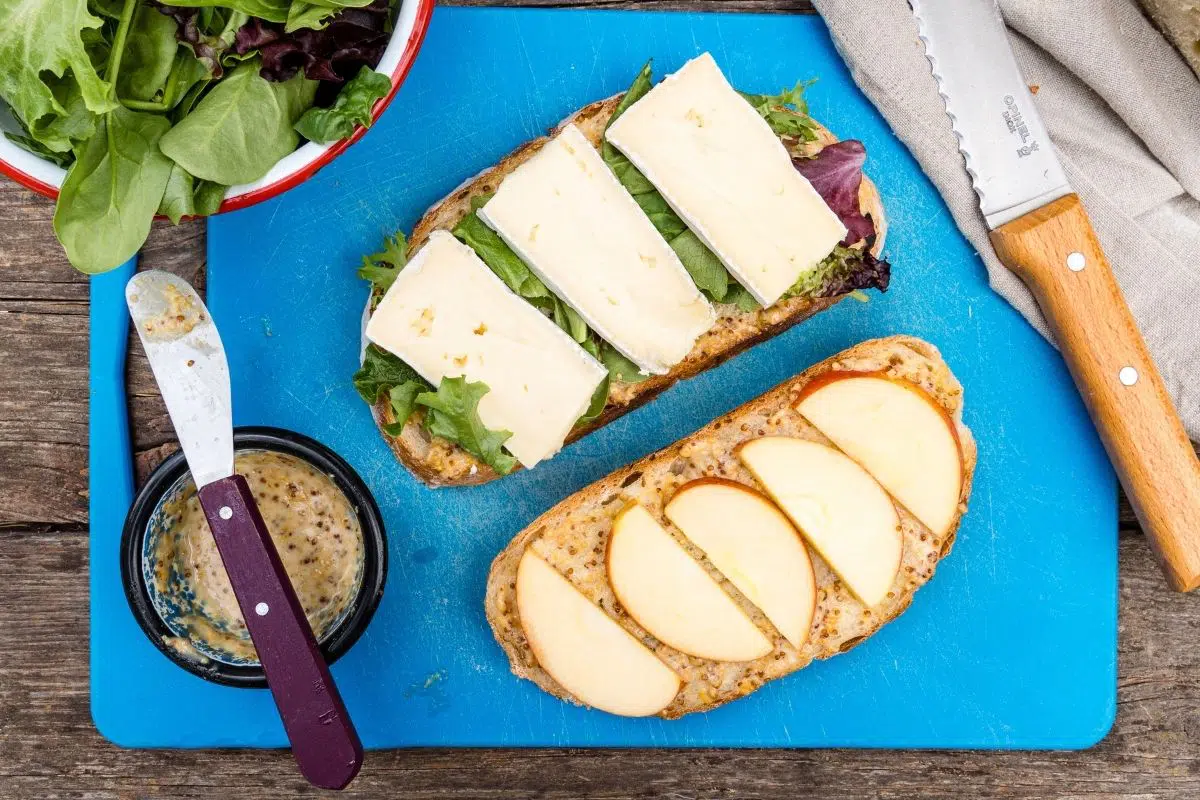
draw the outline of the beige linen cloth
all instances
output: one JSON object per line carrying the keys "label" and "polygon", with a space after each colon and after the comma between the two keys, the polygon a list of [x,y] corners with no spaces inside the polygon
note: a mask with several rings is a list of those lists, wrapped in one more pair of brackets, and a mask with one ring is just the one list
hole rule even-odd
{"label": "beige linen cloth", "polygon": [[[1147,21],[1133,0],[999,0],[1018,63],[1028,84],[1038,87],[1034,100],[1047,126],[1068,177],[1089,212],[1098,236],[1192,439],[1200,440],[1200,82],[1175,50]],[[1045,335],[1045,322],[1027,289],[996,258],[906,0],[814,0],[857,83],[886,118],[938,188],[960,228],[984,258],[991,285]]]}

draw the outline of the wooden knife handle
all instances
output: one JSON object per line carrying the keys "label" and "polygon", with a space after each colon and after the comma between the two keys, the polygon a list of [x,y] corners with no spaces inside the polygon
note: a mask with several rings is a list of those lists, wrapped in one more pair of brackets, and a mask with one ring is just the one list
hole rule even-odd
{"label": "wooden knife handle", "polygon": [[1000,260],[1028,285],[1044,313],[1133,507],[1173,587],[1184,592],[1200,587],[1200,465],[1077,195],[1070,194],[995,230],[990,236]]}

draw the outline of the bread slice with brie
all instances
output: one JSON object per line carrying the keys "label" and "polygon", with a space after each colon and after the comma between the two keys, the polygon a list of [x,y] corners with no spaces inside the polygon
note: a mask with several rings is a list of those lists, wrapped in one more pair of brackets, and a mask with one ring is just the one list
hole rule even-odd
{"label": "bread slice with brie", "polygon": [[[423,216],[406,242],[394,238],[385,252],[370,258],[362,274],[373,279],[363,367],[354,380],[399,460],[430,486],[479,484],[551,457],[561,446],[647,402],[680,379],[690,377],[832,305],[855,289],[887,288],[889,266],[879,258],[887,225],[875,186],[859,171],[864,155],[858,142],[840,142],[798,107],[799,91],[776,97],[741,95],[730,86],[707,53],[651,88],[648,64],[628,93],[585,106],[544,137],[529,142],[446,197]],[[496,317],[522,302],[566,333],[561,337],[526,314]],[[829,186],[828,174],[853,175],[853,185]],[[416,264],[423,280],[402,278]],[[820,192],[836,194],[836,212]],[[482,280],[489,269],[498,280]]]}
{"label": "bread slice with brie", "polygon": [[822,362],[676,443],[612,474],[560,502],[520,532],[492,563],[484,602],[488,620],[516,675],[565,700],[622,715],[672,718],[724,704],[818,660],[848,651],[904,611],[950,550],[971,493],[977,446],[962,420],[963,390],[934,346],[913,337],[896,336],[862,343]]}

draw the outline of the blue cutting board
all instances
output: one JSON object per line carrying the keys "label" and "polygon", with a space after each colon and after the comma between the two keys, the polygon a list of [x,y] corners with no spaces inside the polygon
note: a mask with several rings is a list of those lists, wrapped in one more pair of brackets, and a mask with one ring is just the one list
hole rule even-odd
{"label": "blue cutting board", "polygon": [[[1057,353],[986,285],[984,269],[914,161],[855,87],[817,17],[701,14],[438,9],[417,65],[378,127],[318,176],[274,201],[210,221],[208,300],[229,352],[236,423],[286,426],[322,440],[346,457],[369,483],[387,519],[391,566],[385,597],[366,635],[332,671],[368,747],[459,745],[1081,748],[1105,735],[1115,715],[1117,530],[1115,477]],[[893,289],[863,304],[852,300],[697,378],[570,447],[541,467],[480,488],[429,490],[396,464],[348,380],[356,367],[365,287],[353,273],[388,231],[410,228],[423,210],[462,181],[582,105],[624,89],[649,55],[659,76],[709,49],[737,87],[762,93],[818,77],[808,94],[812,113],[839,134],[863,139],[891,221],[886,250],[894,268]],[[966,388],[966,420],[978,439],[980,456],[973,497],[955,549],[904,615],[851,653],[819,663],[723,708],[677,721],[623,719],[568,705],[513,677],[483,618],[484,579],[493,556],[528,522],[562,497],[711,420],[818,360],[868,337],[911,333],[936,343]],[[93,280],[92,573],[92,702],[95,724],[106,737],[126,746],[281,746],[285,740],[268,692],[212,686],[176,668],[144,640],[126,607],[118,581],[117,540],[128,493],[123,414],[111,410],[124,342],[121,274]]]}

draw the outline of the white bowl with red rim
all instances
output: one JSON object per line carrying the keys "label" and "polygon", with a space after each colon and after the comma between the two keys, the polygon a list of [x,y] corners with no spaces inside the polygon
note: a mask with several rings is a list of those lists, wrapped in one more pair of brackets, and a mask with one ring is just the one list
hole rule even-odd
{"label": "white bowl with red rim", "polygon": [[[280,161],[262,178],[254,183],[230,187],[217,213],[240,209],[274,197],[306,180],[364,135],[365,129],[360,127],[348,138],[327,144],[306,143]],[[419,50],[432,15],[433,0],[402,0],[389,43],[375,69],[391,76],[391,90],[373,106],[371,113],[372,121],[377,120],[392,100],[412,65]],[[51,199],[56,200],[67,170],[19,147],[4,136],[0,134],[0,173]],[[0,99],[0,131],[19,132],[6,105]]]}

